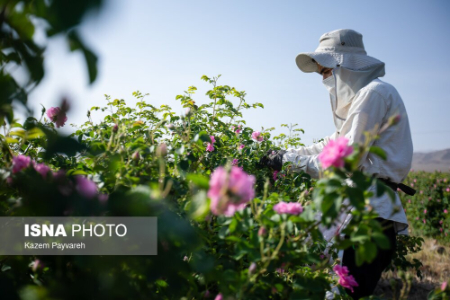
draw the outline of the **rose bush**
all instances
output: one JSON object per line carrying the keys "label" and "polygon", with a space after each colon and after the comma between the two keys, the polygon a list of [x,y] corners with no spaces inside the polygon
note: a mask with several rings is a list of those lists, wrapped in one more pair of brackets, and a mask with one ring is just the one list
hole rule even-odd
{"label": "rose bush", "polygon": [[450,217],[449,213],[450,189],[450,174],[444,172],[438,171],[431,173],[420,171],[412,171],[406,180],[407,184],[415,188],[417,192],[414,196],[402,195],[401,199],[403,206],[407,213],[408,221],[412,226],[417,234],[434,238],[438,240],[446,243],[450,242]]}
{"label": "rose bush", "polygon": [[[355,246],[357,264],[373,260],[378,249],[390,247],[373,211],[368,209],[369,187],[376,182],[378,193],[390,192],[389,188],[358,170],[359,160],[366,151],[381,152],[366,145],[338,145],[338,151],[328,153],[329,167],[319,181],[312,180],[306,173],[293,173],[288,162],[278,174],[259,166],[258,161],[267,151],[302,144],[294,125],[289,126],[290,134],[271,137],[270,129],[256,130],[247,126],[242,114],[243,109],[263,107],[261,103],[249,104],[245,101],[246,94],[226,85],[218,85],[218,77],[202,76],[203,80],[213,85],[206,93],[208,101],[201,105],[192,98],[197,89],[192,86],[176,98],[187,111],[179,116],[167,105],[156,107],[143,99],[147,96],[135,91],[136,107],[132,108],[124,100],[107,97],[105,107],[92,107],[85,122],[69,137],[60,135],[55,127],[55,119],[40,119],[29,118],[22,124],[15,122],[4,128],[7,134],[1,136],[2,148],[0,215],[8,216],[158,216],[158,255],[143,257],[114,256],[94,257],[49,256],[35,257],[14,256],[0,257],[2,286],[7,285],[12,296],[29,295],[35,299],[62,298],[69,294],[72,298],[119,299],[201,299],[324,299],[326,291],[337,285],[343,298],[347,297],[342,286],[355,286],[347,271],[334,276],[332,270],[338,264],[337,251]],[[325,228],[334,225],[339,213],[348,208],[343,199],[348,199],[355,208],[351,222],[344,231],[348,238],[337,237],[331,248],[323,238],[319,225]],[[91,115],[97,111],[110,112],[98,123],[92,122]],[[345,184],[349,177],[354,183],[353,187]]]}

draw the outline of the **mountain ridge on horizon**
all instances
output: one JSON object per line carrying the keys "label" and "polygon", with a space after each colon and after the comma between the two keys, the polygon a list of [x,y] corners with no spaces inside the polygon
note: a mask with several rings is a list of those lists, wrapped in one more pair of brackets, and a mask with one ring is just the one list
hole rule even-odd
{"label": "mountain ridge on horizon", "polygon": [[413,156],[411,169],[416,171],[420,170],[430,172],[439,171],[446,172],[450,172],[450,149],[445,149],[443,150],[434,151],[426,152],[414,152]]}

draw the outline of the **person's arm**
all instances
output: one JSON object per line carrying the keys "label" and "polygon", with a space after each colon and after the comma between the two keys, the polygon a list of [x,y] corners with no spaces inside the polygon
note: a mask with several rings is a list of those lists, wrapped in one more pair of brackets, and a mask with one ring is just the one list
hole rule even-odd
{"label": "person's arm", "polygon": [[325,146],[329,141],[335,139],[337,135],[337,133],[336,132],[331,135],[324,138],[323,137],[323,141],[314,144],[310,146],[305,146],[297,148],[289,148],[286,153],[292,153],[298,155],[312,155],[319,154]]}
{"label": "person's arm", "polygon": [[[364,138],[363,132],[371,130],[377,125],[381,125],[386,116],[387,110],[387,103],[383,96],[374,90],[366,89],[368,90],[363,90],[356,96],[351,105],[346,120],[342,126],[339,136],[345,136],[349,141],[350,146],[355,143],[363,142]],[[311,152],[305,152],[301,148],[301,151],[292,151],[288,152],[283,155],[283,163],[288,162],[292,162],[294,171],[303,171],[309,174],[314,178],[318,178],[321,170],[319,159],[318,160],[319,153],[311,155],[300,153],[313,153]],[[321,145],[320,152],[329,140],[327,142]],[[337,134],[331,136],[336,138]],[[361,160],[364,161],[365,157]]]}

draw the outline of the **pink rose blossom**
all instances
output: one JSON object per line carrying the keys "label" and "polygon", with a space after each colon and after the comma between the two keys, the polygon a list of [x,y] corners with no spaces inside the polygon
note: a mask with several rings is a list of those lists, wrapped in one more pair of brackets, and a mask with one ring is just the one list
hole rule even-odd
{"label": "pink rose blossom", "polygon": [[276,181],[277,180],[277,176],[279,172],[280,171],[275,170],[273,173],[273,180]]}
{"label": "pink rose blossom", "polygon": [[424,211],[424,214],[428,213],[427,212],[426,208]]}
{"label": "pink rose blossom", "polygon": [[450,188],[447,188],[446,191],[449,192],[450,192]]}
{"label": "pink rose blossom", "polygon": [[37,272],[36,271],[44,266],[42,262],[41,263],[39,259],[36,259],[29,265],[33,271],[33,272]]}
{"label": "pink rose blossom", "polygon": [[239,161],[239,160],[235,158],[235,159],[232,160],[232,166],[237,166]]}
{"label": "pink rose blossom", "polygon": [[443,224],[443,220],[441,220],[440,219],[439,224]]}
{"label": "pink rose blossom", "polygon": [[424,224],[426,224],[426,220],[424,219],[422,220]]}
{"label": "pink rose blossom", "polygon": [[206,151],[213,152],[215,150],[214,145],[214,144],[216,141],[214,136],[210,136],[211,142],[211,143],[208,142],[207,144]]}
{"label": "pink rose blossom", "polygon": [[411,203],[411,199],[408,199],[408,203]]}
{"label": "pink rose blossom", "polygon": [[281,201],[272,208],[279,214],[289,214],[296,215],[300,214],[303,210],[303,209],[300,203],[288,202],[290,203],[288,203]]}
{"label": "pink rose blossom", "polygon": [[56,127],[59,128],[64,126],[66,121],[67,121],[66,111],[63,111],[61,108],[57,107],[51,107],[51,108],[47,110],[47,115],[52,122],[55,123]]}
{"label": "pink rose blossom", "polygon": [[241,130],[242,126],[240,125],[236,126],[238,127],[234,127],[233,125],[232,130],[235,131],[236,134],[238,134],[242,132],[242,128]]}
{"label": "pink rose blossom", "polygon": [[267,232],[268,231],[264,228],[266,227],[260,227],[258,231],[258,236],[265,236]]}
{"label": "pink rose blossom", "polygon": [[251,265],[250,265],[248,270],[250,274],[254,273],[256,271],[257,267],[256,263],[252,262]]}
{"label": "pink rose blossom", "polygon": [[444,291],[445,291],[447,287],[447,283],[445,280],[441,285],[441,290]]}
{"label": "pink rose blossom", "polygon": [[242,150],[245,146],[246,145],[242,144],[239,146],[239,150]]}
{"label": "pink rose blossom", "polygon": [[446,209],[444,209],[444,213],[447,214],[448,212],[448,210]]}
{"label": "pink rose blossom", "polygon": [[350,155],[353,151],[353,147],[348,145],[348,138],[341,137],[335,140],[332,140],[327,144],[319,155],[319,159],[321,163],[323,168],[325,169],[331,166],[336,166],[334,167],[340,168],[344,166],[344,158]]}
{"label": "pink rose blossom", "polygon": [[240,168],[233,165],[229,174],[222,166],[215,169],[210,178],[210,188],[208,192],[208,196],[211,200],[211,210],[213,214],[218,215],[223,214],[228,217],[233,216],[236,211],[243,210],[249,201],[253,200],[255,193],[254,189],[255,179],[254,175],[249,175]]}
{"label": "pink rose blossom", "polygon": [[411,187],[414,187],[414,184],[412,182]]}
{"label": "pink rose blossom", "polygon": [[31,165],[31,158],[27,156],[23,155],[18,155],[13,158],[13,163],[12,161],[13,166],[12,171],[13,173],[17,173]]}
{"label": "pink rose blossom", "polygon": [[43,163],[39,163],[41,164],[36,164],[34,167],[37,172],[41,174],[41,175],[44,179],[47,178],[47,173],[51,171],[50,167],[49,167]]}
{"label": "pink rose blossom", "polygon": [[281,274],[285,273],[285,269],[284,268],[286,264],[287,263],[282,263],[280,268],[277,268],[276,271],[277,273]]}
{"label": "pink rose blossom", "polygon": [[338,283],[343,287],[349,289],[353,292],[354,292],[353,287],[357,287],[359,283],[357,283],[352,275],[349,275],[349,271],[347,267],[338,265],[337,265],[333,267],[334,272],[338,275],[339,279]]}
{"label": "pink rose blossom", "polygon": [[80,195],[81,195],[86,198],[90,199],[95,197],[98,193],[97,185],[94,182],[83,176],[77,175],[79,176],[75,176],[75,179],[77,184],[76,188]]}
{"label": "pink rose blossom", "polygon": [[256,131],[252,133],[251,137],[254,141],[258,142],[262,142],[264,139],[262,135],[261,136],[261,132],[257,131]]}
{"label": "pink rose blossom", "polygon": [[421,189],[420,194],[423,194],[423,191]]}
{"label": "pink rose blossom", "polygon": [[102,194],[104,193],[98,195],[98,200],[102,203],[104,203],[108,201],[109,197],[109,195],[107,194]]}
{"label": "pink rose blossom", "polygon": [[415,178],[414,180],[413,180],[415,184],[417,181]]}
{"label": "pink rose blossom", "polygon": [[442,226],[440,229],[440,232],[444,231],[443,230]]}
{"label": "pink rose blossom", "polygon": [[223,300],[223,296],[220,292],[215,298],[215,300]]}

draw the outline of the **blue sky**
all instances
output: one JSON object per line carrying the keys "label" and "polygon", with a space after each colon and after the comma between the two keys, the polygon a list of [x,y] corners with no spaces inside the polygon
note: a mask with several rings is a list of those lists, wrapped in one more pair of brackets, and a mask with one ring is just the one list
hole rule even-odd
{"label": "blue sky", "polygon": [[[95,83],[89,87],[84,61],[79,53],[70,53],[60,37],[53,38],[47,50],[46,78],[30,97],[30,103],[38,115],[42,103],[45,107],[57,106],[62,95],[68,95],[72,102],[68,123],[80,124],[86,120],[86,112],[91,106],[104,104],[104,93],[134,104],[132,92],[136,90],[151,94],[146,100],[156,105],[168,104],[178,112],[183,112],[175,98],[192,84],[199,89],[194,99],[199,103],[206,101],[205,93],[209,87],[200,77],[222,75],[219,82],[247,92],[247,103],[262,102],[266,109],[251,110],[244,113],[247,124],[255,129],[275,127],[281,132],[280,123],[296,123],[306,131],[302,138],[305,144],[333,133],[334,127],[328,95],[319,75],[302,73],[296,66],[295,58],[298,53],[312,51],[317,47],[319,38],[323,33],[340,28],[350,28],[362,33],[367,54],[386,62],[386,76],[382,79],[396,87],[404,101],[409,117],[415,151],[426,151],[450,148],[450,97],[448,69],[450,65],[450,2],[444,1],[208,1],[130,1],[108,0],[100,14],[90,16],[80,30],[88,44],[99,56],[99,76]],[[67,124],[63,132],[74,130]]]}

